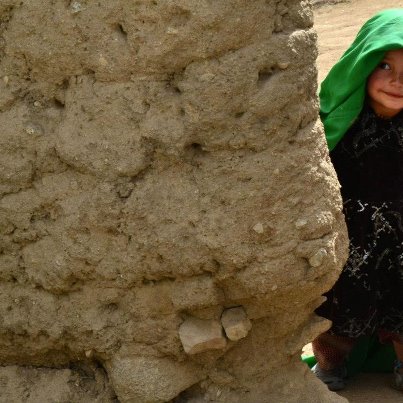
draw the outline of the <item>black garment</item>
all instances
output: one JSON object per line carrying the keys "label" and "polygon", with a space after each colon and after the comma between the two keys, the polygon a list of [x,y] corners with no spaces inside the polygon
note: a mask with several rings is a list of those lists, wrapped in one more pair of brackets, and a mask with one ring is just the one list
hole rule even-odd
{"label": "black garment", "polygon": [[322,306],[317,309],[317,313],[333,321],[331,333],[355,338],[364,335],[370,335],[380,328],[393,332],[403,333],[403,114],[401,113],[389,120],[378,118],[370,108],[365,107],[362,113],[330,155],[342,186],[341,191],[344,203],[344,211],[350,239],[350,251],[349,258],[338,281],[326,295],[328,299]]}

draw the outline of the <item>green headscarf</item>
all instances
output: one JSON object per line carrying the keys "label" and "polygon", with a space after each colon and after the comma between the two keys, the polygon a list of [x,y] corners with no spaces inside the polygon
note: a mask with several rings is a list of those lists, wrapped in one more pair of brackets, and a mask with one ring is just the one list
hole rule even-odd
{"label": "green headscarf", "polygon": [[382,60],[386,51],[403,48],[403,8],[386,10],[378,13],[365,23],[350,47],[333,67],[321,85],[320,95],[320,116],[324,126],[329,149],[332,150],[337,144],[358,116],[363,107],[366,94],[366,82],[369,76],[375,68]]}

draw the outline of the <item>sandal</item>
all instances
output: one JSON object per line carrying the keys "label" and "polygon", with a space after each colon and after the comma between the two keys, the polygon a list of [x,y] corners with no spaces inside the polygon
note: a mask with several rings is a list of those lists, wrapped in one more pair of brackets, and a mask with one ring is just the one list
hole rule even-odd
{"label": "sandal", "polygon": [[343,366],[336,368],[332,370],[325,370],[321,369],[317,363],[311,370],[321,381],[327,385],[330,391],[338,391],[344,389],[346,385],[344,379],[346,378],[347,374],[346,368]]}
{"label": "sandal", "polygon": [[393,388],[398,390],[403,391],[403,365],[401,361],[400,360],[396,360],[394,366],[394,374],[393,385],[392,383]]}

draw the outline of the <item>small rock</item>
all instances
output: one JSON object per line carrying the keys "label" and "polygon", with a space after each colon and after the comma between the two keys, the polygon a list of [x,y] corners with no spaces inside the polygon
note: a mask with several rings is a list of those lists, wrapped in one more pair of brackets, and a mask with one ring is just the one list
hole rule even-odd
{"label": "small rock", "polygon": [[290,63],[285,62],[287,63],[278,63],[278,67],[283,70],[288,68],[289,64]]}
{"label": "small rock", "polygon": [[264,232],[264,228],[262,224],[263,223],[257,223],[253,228],[253,229],[256,233],[261,234]]}
{"label": "small rock", "polygon": [[176,35],[180,32],[176,29],[171,27],[168,27],[167,32],[167,34],[174,35]]}
{"label": "small rock", "polygon": [[298,230],[299,229],[307,225],[308,221],[305,219],[298,219],[295,224],[295,226]]}
{"label": "small rock", "polygon": [[309,259],[309,264],[313,267],[319,267],[323,262],[323,261],[328,254],[326,250],[327,249],[321,248]]}
{"label": "small rock", "polygon": [[44,134],[43,128],[39,125],[35,123],[27,123],[24,128],[25,132],[31,135],[35,135],[39,136]]}
{"label": "small rock", "polygon": [[72,2],[71,7],[70,5],[73,14],[76,14],[82,11],[83,9],[83,8],[80,2],[76,1],[73,1],[75,2]]}
{"label": "small rock", "polygon": [[179,331],[179,335],[184,349],[187,354],[195,354],[214,349],[222,349],[226,347],[226,340],[223,334],[221,325],[218,321],[212,320],[203,320],[195,318],[190,318],[181,324]]}
{"label": "small rock", "polygon": [[100,65],[104,67],[108,65],[108,62],[106,58],[101,54],[99,57],[99,61]]}
{"label": "small rock", "polygon": [[7,85],[9,81],[9,77],[8,76],[4,76],[3,78],[3,82]]}
{"label": "small rock", "polygon": [[252,326],[251,320],[249,320],[243,307],[236,307],[224,311],[221,318],[221,322],[224,328],[226,334],[229,339],[235,341],[239,340],[242,338],[246,337]]}
{"label": "small rock", "polygon": [[94,353],[93,350],[89,350],[85,351],[85,355],[88,359],[89,358],[93,357]]}

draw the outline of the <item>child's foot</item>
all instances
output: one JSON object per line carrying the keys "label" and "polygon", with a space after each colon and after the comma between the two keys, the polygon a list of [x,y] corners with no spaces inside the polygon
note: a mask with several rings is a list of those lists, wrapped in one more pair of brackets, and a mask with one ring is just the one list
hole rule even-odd
{"label": "child's foot", "polygon": [[328,386],[329,390],[334,391],[341,390],[345,388],[345,383],[344,379],[346,378],[347,372],[344,366],[339,367],[332,370],[325,370],[321,369],[317,363],[311,370],[320,380]]}
{"label": "child's foot", "polygon": [[397,360],[395,363],[394,370],[394,376],[393,385],[392,385],[395,389],[403,391],[403,365],[401,361]]}

